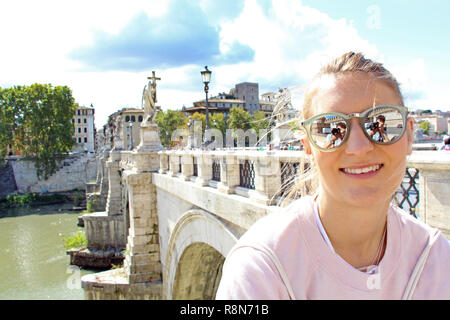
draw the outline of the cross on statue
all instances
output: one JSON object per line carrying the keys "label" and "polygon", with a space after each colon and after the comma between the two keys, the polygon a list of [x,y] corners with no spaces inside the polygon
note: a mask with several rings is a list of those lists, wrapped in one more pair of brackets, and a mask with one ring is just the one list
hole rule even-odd
{"label": "cross on statue", "polygon": [[153,81],[152,85],[154,83],[156,86],[156,80],[161,80],[161,78],[156,77],[155,72],[156,71],[152,71],[152,77],[147,77],[148,80],[153,80]]}
{"label": "cross on statue", "polygon": [[156,80],[160,80],[162,79],[156,76],[155,71],[152,71],[152,76],[146,79],[151,80],[144,88],[142,100],[144,107],[145,118],[144,123],[153,122],[154,118],[156,115],[159,108],[155,106],[157,101],[156,94]]}

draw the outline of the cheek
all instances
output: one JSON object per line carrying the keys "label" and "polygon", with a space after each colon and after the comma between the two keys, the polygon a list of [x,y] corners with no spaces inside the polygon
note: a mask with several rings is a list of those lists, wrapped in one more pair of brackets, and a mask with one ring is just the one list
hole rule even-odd
{"label": "cheek", "polygon": [[[327,177],[329,180],[329,176],[336,175],[338,169],[337,169],[336,165],[338,162],[337,155],[338,151],[328,153],[326,152],[322,152],[318,151],[316,152],[313,151],[313,165],[317,168],[319,169],[319,177]],[[323,182],[323,178],[322,181],[320,182]]]}
{"label": "cheek", "polygon": [[386,156],[389,160],[390,169],[388,174],[388,178],[393,186],[398,187],[401,183],[405,174],[406,168],[406,159],[408,152],[409,148],[409,144],[406,139],[402,139],[402,140],[395,144],[391,146],[387,146],[385,150]]}

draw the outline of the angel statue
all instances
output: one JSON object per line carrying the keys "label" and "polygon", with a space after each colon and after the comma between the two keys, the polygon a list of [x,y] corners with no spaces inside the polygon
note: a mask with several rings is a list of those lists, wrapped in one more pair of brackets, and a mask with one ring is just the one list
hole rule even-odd
{"label": "angel statue", "polygon": [[155,76],[155,71],[152,71],[152,77],[148,77],[149,81],[148,85],[145,86],[143,90],[142,102],[144,110],[144,114],[145,118],[143,123],[145,124],[154,123],[154,119],[156,115],[160,110],[160,107],[156,105],[157,100],[156,95],[156,80],[160,80],[162,79]]}
{"label": "angel statue", "polygon": [[276,103],[273,112],[273,114],[276,118],[278,123],[282,123],[286,118],[287,114],[287,110],[292,108],[291,101],[291,95],[289,89],[285,88],[286,89],[278,88],[278,93],[275,98]]}

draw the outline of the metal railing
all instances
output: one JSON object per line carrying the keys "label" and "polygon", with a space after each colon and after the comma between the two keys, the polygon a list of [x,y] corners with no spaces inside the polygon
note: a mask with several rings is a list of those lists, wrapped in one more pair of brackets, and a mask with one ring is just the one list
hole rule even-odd
{"label": "metal railing", "polygon": [[415,168],[407,168],[405,174],[404,178],[399,188],[395,193],[394,200],[400,208],[404,209],[405,211],[409,211],[410,214],[417,218],[418,218],[417,211],[417,207],[420,199],[419,194],[418,184],[419,180],[419,170]]}
{"label": "metal railing", "polygon": [[215,181],[219,181],[220,183],[220,159],[213,159],[212,166],[212,180]]}
{"label": "metal railing", "polygon": [[250,189],[255,189],[255,178],[254,161],[248,160],[244,160],[239,164],[240,186],[243,187]]}
{"label": "metal railing", "polygon": [[[292,189],[295,185],[295,179],[298,173],[299,173],[300,163],[298,162],[282,162],[280,163],[281,173],[281,186],[280,195],[281,197],[285,197],[290,193]],[[300,197],[301,196],[300,192],[296,192],[294,196],[295,199]]]}
{"label": "metal railing", "polygon": [[197,158],[195,157],[191,158],[193,159],[193,176],[197,177],[198,175],[198,171]]}

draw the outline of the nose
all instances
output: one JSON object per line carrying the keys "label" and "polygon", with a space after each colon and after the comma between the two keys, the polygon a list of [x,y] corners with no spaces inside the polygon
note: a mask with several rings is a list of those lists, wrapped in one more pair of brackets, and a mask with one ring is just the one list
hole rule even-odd
{"label": "nose", "polygon": [[367,138],[362,129],[359,122],[359,118],[352,118],[351,121],[351,129],[345,145],[345,152],[350,155],[360,156],[366,154],[374,149],[372,142]]}

